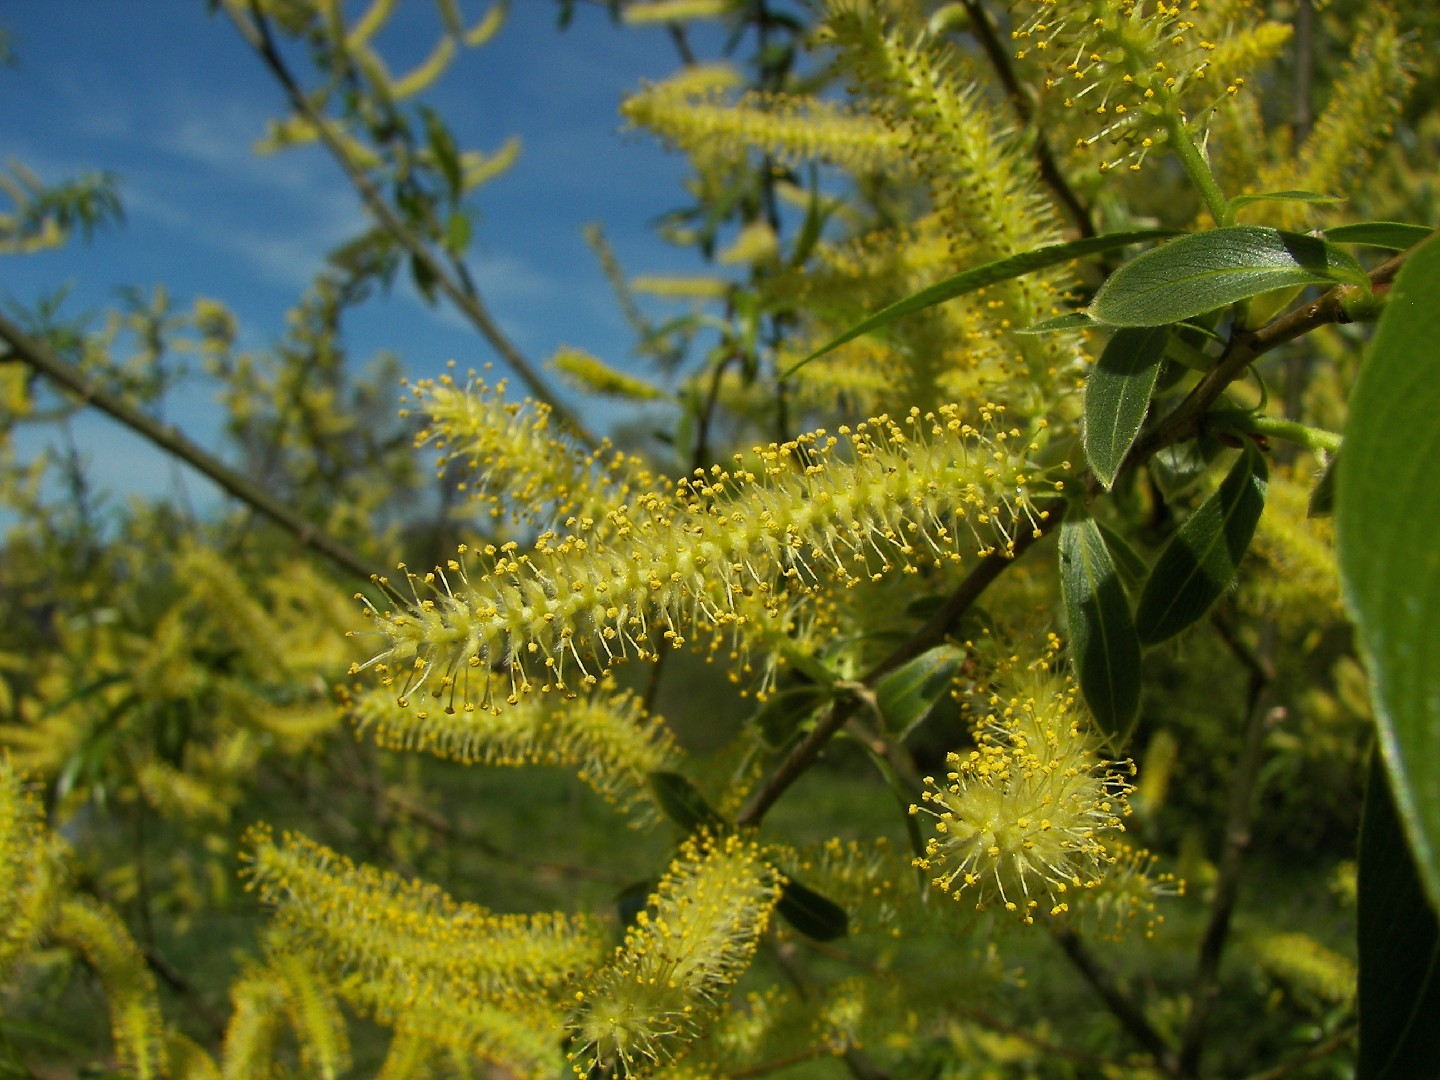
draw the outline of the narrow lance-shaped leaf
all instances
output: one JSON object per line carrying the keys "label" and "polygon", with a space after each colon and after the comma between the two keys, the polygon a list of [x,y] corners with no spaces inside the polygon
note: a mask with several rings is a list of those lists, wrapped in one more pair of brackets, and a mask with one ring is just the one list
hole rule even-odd
{"label": "narrow lance-shaped leaf", "polygon": [[1396,251],[1407,250],[1431,236],[1434,230],[1426,227],[1407,223],[1379,221],[1372,221],[1339,226],[1325,230],[1326,238],[1333,243],[1352,244],[1375,247]]}
{"label": "narrow lance-shaped leaf", "polygon": [[994,284],[1089,255],[1099,254],[1136,243],[1175,236],[1176,230],[1137,230],[1048,245],[960,272],[891,305],[855,325],[788,369],[782,377],[787,377],[809,362],[856,338],[879,329],[902,317]]}
{"label": "narrow lance-shaped leaf", "polygon": [[898,732],[906,731],[925,718],[939,701],[949,692],[953,680],[966,655],[964,650],[953,645],[944,644],[931,649],[906,663],[880,680],[876,687],[876,701],[889,729]]}
{"label": "narrow lance-shaped leaf", "polygon": [[1141,427],[1155,386],[1170,330],[1168,326],[1137,328],[1122,328],[1114,333],[1086,381],[1084,445],[1089,467],[1107,489],[1112,485],[1122,463]]}
{"label": "narrow lance-shaped leaf", "polygon": [[1322,472],[1311,491],[1307,507],[1307,516],[1313,518],[1331,516],[1334,512],[1336,480],[1340,459],[1339,451],[1331,455]]}
{"label": "narrow lance-shaped leaf", "polygon": [[1097,522],[1104,542],[1122,582],[1128,590],[1142,584],[1148,573],[1149,568],[1144,560],[1121,534],[1103,523]]}
{"label": "narrow lance-shaped leaf", "polygon": [[753,721],[768,746],[777,749],[784,746],[798,731],[802,722],[823,704],[835,696],[829,687],[809,682],[804,682],[784,687],[771,693],[755,714]]}
{"label": "narrow lance-shaped leaf", "polygon": [[1287,190],[1279,192],[1241,195],[1231,199],[1228,204],[1232,212],[1254,203],[1278,201],[1328,205],[1342,203],[1344,198],[1299,190]]}
{"label": "narrow lance-shaped leaf", "polygon": [[1376,753],[1372,760],[1360,833],[1357,884],[1357,912],[1359,1044],[1355,1080],[1387,1080],[1440,1075],[1440,1027],[1434,1020],[1440,1013],[1440,924],[1428,901],[1405,836],[1380,756]]}
{"label": "narrow lance-shaped leaf", "polygon": [[725,820],[707,801],[688,779],[678,773],[667,771],[652,771],[647,778],[657,803],[664,814],[683,829],[691,831],[704,827],[723,832],[727,825]]}
{"label": "narrow lance-shaped leaf", "polygon": [[1266,292],[1289,287],[1344,282],[1359,284],[1368,282],[1364,269],[1346,251],[1315,237],[1258,226],[1234,226],[1183,236],[1126,263],[1104,282],[1087,310],[1096,321],[1118,326],[1159,326],[1188,319]]}
{"label": "narrow lance-shaped leaf", "polygon": [[1262,454],[1249,441],[1218,489],[1185,521],[1158,558],[1146,583],[1137,608],[1135,623],[1141,643],[1154,644],[1174,636],[1201,618],[1235,578],[1239,563],[1250,543],[1263,508],[1268,480],[1268,467]]}
{"label": "narrow lance-shaped leaf", "polygon": [[776,912],[800,932],[817,941],[828,941],[845,935],[848,929],[848,916],[844,908],[821,894],[793,880],[788,880],[783,887],[780,899],[776,907]]}
{"label": "narrow lance-shaped leaf", "polygon": [[1137,715],[1139,703],[1141,653],[1126,595],[1097,523],[1087,516],[1076,519],[1068,516],[1061,526],[1059,546],[1061,583],[1067,616],[1071,655],[1081,691],[1101,731],[1113,740],[1117,748],[1126,742]]}
{"label": "narrow lance-shaped leaf", "polygon": [[1351,393],[1344,445],[1336,479],[1335,513],[1340,571],[1372,677],[1380,746],[1392,780],[1395,799],[1432,904],[1440,908],[1440,716],[1440,546],[1435,534],[1440,518],[1440,486],[1435,483],[1434,465],[1440,450],[1440,324],[1440,243],[1432,239],[1414,251],[1400,270],[1390,290],[1390,300]]}
{"label": "narrow lance-shaped leaf", "polygon": [[1015,331],[1020,334],[1037,335],[1092,329],[1101,326],[1084,311],[1071,311]]}

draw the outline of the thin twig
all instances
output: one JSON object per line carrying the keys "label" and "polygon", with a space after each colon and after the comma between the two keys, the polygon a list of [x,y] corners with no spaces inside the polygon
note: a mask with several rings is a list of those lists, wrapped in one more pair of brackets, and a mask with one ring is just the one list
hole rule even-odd
{"label": "thin twig", "polygon": [[283,88],[294,111],[311,125],[330,154],[334,157],[374,218],[429,274],[440,292],[444,293],[523,382],[536,399],[550,406],[556,419],[568,427],[579,441],[594,449],[599,443],[557,397],[548,383],[503,332],[475,290],[457,279],[443,261],[400,219],[368,174],[354,162],[334,133],[329,120],[316,110],[280,55],[267,20],[251,0],[251,20],[247,20],[229,3],[224,8],[246,42],[253,48]]}
{"label": "thin twig", "polygon": [[1308,1047],[1302,1052],[1274,1067],[1250,1076],[1245,1080],[1282,1080],[1310,1064],[1329,1055],[1341,1047],[1357,1038],[1358,1031],[1356,1026],[1351,1025]]}
{"label": "thin twig", "polygon": [[1071,928],[1056,929],[1052,935],[1072,964],[1085,979],[1128,1034],[1146,1050],[1162,1070],[1173,1075],[1174,1069],[1171,1047],[1151,1024],[1142,1011],[1089,952],[1082,940]]}
{"label": "thin twig", "polygon": [[1190,995],[1191,1007],[1181,1039],[1174,1075],[1184,1078],[1198,1077],[1206,1025],[1217,990],[1218,975],[1229,933],[1230,923],[1237,902],[1244,852],[1248,848],[1257,786],[1266,735],[1272,716],[1267,694],[1274,676],[1268,646],[1257,653],[1240,640],[1220,617],[1212,620],[1223,642],[1248,671],[1247,706],[1248,718],[1244,744],[1234,770],[1222,850]]}
{"label": "thin twig", "polygon": [[98,408],[166,452],[184,461],[230,494],[292,534],[301,545],[312,548],[362,580],[369,580],[375,571],[365,560],[250,479],[191,441],[171,424],[162,424],[106,389],[0,314],[0,337],[8,341],[13,354],[53,381],[78,395],[83,401]]}

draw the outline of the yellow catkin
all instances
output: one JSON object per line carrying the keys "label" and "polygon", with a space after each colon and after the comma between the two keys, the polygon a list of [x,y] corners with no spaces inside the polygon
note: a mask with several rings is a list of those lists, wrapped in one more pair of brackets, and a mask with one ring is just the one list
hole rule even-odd
{"label": "yellow catkin", "polygon": [[467,764],[515,767],[537,765],[569,767],[596,793],[643,823],[655,820],[653,797],[647,778],[651,772],[676,770],[681,752],[661,719],[648,715],[636,698],[627,692],[591,695],[574,700],[527,699],[497,716],[483,710],[454,710],[399,707],[393,694],[380,688],[360,693],[347,709],[358,730],[384,749],[423,752]]}
{"label": "yellow catkin", "polygon": [[1096,887],[1114,861],[1113,837],[1123,830],[1129,786],[1114,767],[1097,756],[1098,739],[1091,730],[1072,681],[1050,672],[1044,661],[1026,671],[1013,670],[1004,676],[1008,688],[991,694],[989,713],[976,725],[974,750],[947,755],[948,772],[942,781],[928,776],[921,802],[910,809],[932,819],[934,834],[916,865],[930,874],[933,886],[956,900],[972,902],[978,910],[999,906],[1030,925],[1037,915],[1058,916],[1069,910],[1075,892]]}
{"label": "yellow catkin", "polygon": [[763,859],[757,843],[732,834],[719,839],[702,835],[689,838],[609,962],[574,995],[577,1007],[570,1024],[576,1048],[570,1053],[576,1074],[583,1077],[596,1068],[617,1070],[628,1077],[644,1076],[681,1055],[722,1006],[731,986],[747,967],[781,892],[782,879]]}
{"label": "yellow catkin", "polygon": [[88,898],[72,897],[62,902],[49,932],[53,939],[74,949],[97,974],[104,989],[110,1016],[115,1051],[122,1069],[128,1070],[141,1080],[157,1080],[166,1075],[165,1035],[153,978],[140,951],[115,913]]}
{"label": "yellow catkin", "polygon": [[[527,552],[513,542],[469,552],[426,575],[405,572],[404,591],[380,578],[397,605],[387,610],[365,601],[373,626],[386,645],[351,674],[373,667],[403,702],[428,692],[440,708],[500,708],[535,689],[567,691],[595,685],[611,666],[631,656],[651,660],[664,648],[679,648],[700,630],[740,639],[749,623],[784,617],[793,595],[938,565],[1012,550],[1019,530],[1038,533],[1046,512],[1032,506],[1032,492],[1051,486],[1025,466],[1037,444],[1017,428],[1004,428],[1003,408],[982,409],[977,428],[951,407],[894,418],[882,416],[831,435],[823,429],[737,457],[731,469],[698,470],[669,490],[640,493],[596,519],[569,519],[566,533],[545,532]],[[508,681],[508,690],[494,691],[492,672]]]}
{"label": "yellow catkin", "polygon": [[48,916],[53,904],[57,871],[51,853],[51,843],[45,829],[40,802],[10,761],[8,753],[0,754],[0,977],[4,976],[12,964],[30,949]]}

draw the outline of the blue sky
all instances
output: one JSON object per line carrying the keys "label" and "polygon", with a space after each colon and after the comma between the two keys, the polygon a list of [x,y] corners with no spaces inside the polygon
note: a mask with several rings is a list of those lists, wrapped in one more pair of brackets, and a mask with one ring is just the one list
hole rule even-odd
{"label": "blue sky", "polygon": [[[268,117],[283,115],[282,94],[224,16],[207,14],[203,0],[9,0],[0,9],[19,66],[0,70],[0,143],[5,157],[20,160],[49,183],[95,169],[117,173],[127,222],[60,251],[0,260],[0,301],[28,304],[64,285],[71,289],[65,312],[100,312],[116,303],[118,288],[165,286],[178,310],[202,295],[223,300],[240,317],[243,345],[256,348],[281,337],[285,315],[331,248],[364,226],[364,213],[334,164],[315,148],[261,158],[251,151]],[[522,351],[538,362],[563,343],[584,348],[623,366],[632,342],[581,231],[586,222],[601,221],[629,273],[699,270],[697,258],[654,239],[648,226],[656,215],[681,203],[684,162],[642,134],[624,131],[616,109],[624,92],[676,69],[676,52],[662,28],[617,28],[599,8],[581,2],[569,30],[557,30],[554,0],[514,0],[506,26],[490,45],[465,53],[430,95],[463,146],[492,152],[512,133],[522,139],[521,159],[510,172],[478,192],[473,268],[485,299]],[[493,359],[483,342],[451,313],[422,305],[406,283],[350,320],[346,341],[357,364],[382,349],[400,354],[411,376],[435,374],[453,357],[462,369]],[[104,417],[93,414],[74,425],[98,484],[115,496],[166,490],[173,471],[159,456]],[[402,71],[430,47],[436,22],[432,0],[402,0],[385,47],[393,70]],[[214,425],[213,387],[198,385],[167,403],[167,415],[203,443]],[[469,0],[462,5],[471,17],[484,8]],[[205,485],[187,478],[192,496]]]}

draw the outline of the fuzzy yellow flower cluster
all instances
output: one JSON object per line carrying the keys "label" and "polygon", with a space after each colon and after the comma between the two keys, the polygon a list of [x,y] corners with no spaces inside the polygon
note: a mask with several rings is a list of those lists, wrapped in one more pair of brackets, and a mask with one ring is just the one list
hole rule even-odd
{"label": "fuzzy yellow flower cluster", "polygon": [[377,745],[385,749],[428,753],[466,764],[481,763],[492,766],[550,765],[575,768],[580,779],[605,800],[632,814],[636,823],[649,822],[654,808],[647,774],[677,769],[680,752],[663,720],[648,713],[637,698],[628,692],[600,693],[556,703],[530,699],[496,716],[482,710],[449,712],[400,707],[393,694],[375,687],[352,698],[347,707],[358,734],[370,732]]}
{"label": "fuzzy yellow flower cluster", "polygon": [[[1013,38],[1017,43],[1017,58],[1037,60],[1042,66],[1044,88],[1059,93],[1066,108],[1081,110],[1094,118],[1098,129],[1078,139],[1079,147],[1113,146],[1099,167],[1103,173],[1126,163],[1137,172],[1152,149],[1167,140],[1166,125],[1183,120],[1182,96],[1193,87],[1212,82],[1212,61],[1219,45],[1201,28],[1201,0],[1109,0],[1030,0],[1028,14],[1018,13]],[[1245,79],[1230,76],[1207,100],[1190,103],[1202,109],[1239,92]],[[1263,28],[1271,39],[1263,51],[1272,51],[1285,37],[1279,24],[1265,24]]]}
{"label": "fuzzy yellow flower cluster", "polygon": [[434,1043],[497,1062],[524,1076],[555,1075],[561,1064],[558,1039],[564,988],[578,970],[591,970],[604,956],[603,933],[597,920],[562,914],[497,914],[475,904],[456,902],[437,887],[364,866],[296,834],[286,834],[278,841],[263,827],[251,831],[250,884],[275,911],[272,954],[299,954],[345,999],[382,1023],[425,1034]]}
{"label": "fuzzy yellow flower cluster", "polygon": [[625,100],[620,112],[632,124],[652,131],[668,144],[687,152],[742,157],[749,151],[763,152],[782,162],[794,164],[815,160],[833,162],[857,173],[904,168],[904,139],[872,117],[823,99],[750,92],[736,96],[733,87],[718,80],[700,83],[690,69],[670,81],[648,85]]}
{"label": "fuzzy yellow flower cluster", "polygon": [[[1032,507],[1032,491],[1044,483],[1026,464],[1038,445],[1014,426],[1006,430],[1001,406],[981,410],[982,431],[949,406],[931,412],[879,417],[831,435],[823,429],[737,457],[731,469],[698,470],[666,491],[650,491],[611,506],[602,517],[571,517],[564,533],[544,531],[526,552],[514,541],[462,556],[423,576],[405,570],[409,596],[380,578],[396,606],[384,611],[362,597],[377,632],[388,644],[351,674],[373,667],[404,702],[423,689],[451,709],[512,705],[532,689],[569,691],[595,685],[612,666],[631,656],[647,660],[665,646],[678,648],[699,631],[730,633],[740,656],[752,626],[785,621],[795,598],[834,584],[849,586],[895,571],[960,561],[967,548],[982,555],[1012,550],[1019,529],[1037,531],[1046,512]],[[496,693],[492,672],[509,684]]]}
{"label": "fuzzy yellow flower cluster", "polygon": [[730,988],[747,967],[781,893],[783,879],[764,859],[757,843],[732,834],[719,838],[703,835],[689,838],[654,893],[646,910],[640,913],[611,960],[576,997],[578,1007],[570,1025],[577,1048],[571,1055],[577,1076],[594,1075],[595,1069],[611,1069],[626,1077],[642,1075],[682,1054],[721,1007]]}
{"label": "fuzzy yellow flower cluster", "polygon": [[1096,754],[1098,740],[1086,730],[1074,682],[1048,671],[1043,665],[1017,681],[1009,696],[992,696],[990,713],[977,726],[975,748],[967,753],[950,753],[945,783],[927,777],[921,804],[910,809],[933,817],[935,833],[916,865],[932,874],[932,884],[957,900],[973,899],[979,911],[999,904],[1029,925],[1037,914],[1059,915],[1067,911],[1073,891],[1095,887],[1115,859],[1109,846],[1128,812],[1128,782]]}
{"label": "fuzzy yellow flower cluster", "polygon": [[0,753],[0,975],[6,974],[12,962],[27,951],[41,931],[53,900],[56,872],[39,800],[5,753]]}
{"label": "fuzzy yellow flower cluster", "polygon": [[605,446],[587,452],[553,430],[550,406],[528,399],[518,402],[506,401],[504,380],[492,387],[472,371],[464,387],[449,375],[416,383],[411,389],[413,407],[427,416],[427,424],[416,436],[416,446],[429,446],[440,452],[436,471],[441,474],[458,466],[464,473],[459,488],[487,507],[491,515],[550,524],[571,515],[594,516],[597,508],[625,498],[634,486],[649,486],[654,480],[634,458]]}

